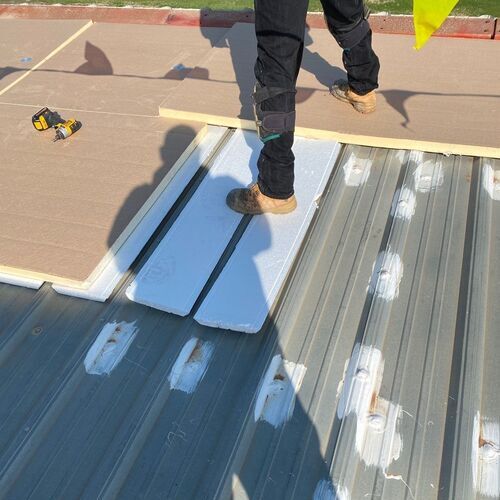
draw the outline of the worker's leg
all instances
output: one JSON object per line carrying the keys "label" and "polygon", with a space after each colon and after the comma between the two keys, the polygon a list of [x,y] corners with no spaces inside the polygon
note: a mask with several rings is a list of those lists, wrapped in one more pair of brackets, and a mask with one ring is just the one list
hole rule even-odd
{"label": "worker's leg", "polygon": [[263,144],[258,161],[259,174],[257,184],[247,189],[235,189],[228,194],[227,203],[233,210],[248,214],[271,213],[289,213],[297,206],[294,194],[294,158],[292,147],[294,138],[296,81],[300,67],[303,52],[305,24],[308,0],[255,0],[255,22],[258,56],[255,65],[256,86],[254,95],[255,111],[258,129]]}
{"label": "worker's leg", "polygon": [[[285,128],[293,129],[295,106],[295,87],[303,52],[305,24],[308,0],[255,0],[255,23],[258,56],[255,64],[256,90],[255,98],[261,111],[265,114],[270,112],[277,113],[277,121],[283,120]],[[265,131],[260,131],[264,142],[258,162],[259,174],[258,183],[261,193],[272,198],[285,199],[293,196],[294,170],[294,157],[292,150],[294,135],[293,130],[288,130],[274,134]],[[259,103],[260,98],[265,97],[270,90],[273,96]],[[282,93],[277,94],[271,89],[281,89]]]}
{"label": "worker's leg", "polygon": [[329,30],[343,49],[343,61],[348,77],[349,86],[357,95],[364,96],[378,87],[379,60],[372,48],[372,33],[365,15],[363,0],[321,0]]}

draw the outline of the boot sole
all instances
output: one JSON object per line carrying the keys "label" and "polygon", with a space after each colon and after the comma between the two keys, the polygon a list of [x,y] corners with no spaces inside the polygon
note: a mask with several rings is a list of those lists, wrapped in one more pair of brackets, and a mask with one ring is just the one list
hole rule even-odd
{"label": "boot sole", "polygon": [[287,214],[293,212],[296,208],[298,203],[294,202],[282,207],[274,209],[267,213],[278,214],[283,214],[281,215]]}
{"label": "boot sole", "polygon": [[340,94],[339,94],[332,90],[331,92],[330,92],[332,96],[339,100],[339,101],[347,103],[352,105],[356,111],[362,114],[368,114],[374,112],[376,108],[376,105],[375,105],[371,107],[367,107],[366,105],[349,99]]}
{"label": "boot sole", "polygon": [[257,211],[252,211],[244,210],[243,208],[235,207],[229,205],[229,208],[239,213],[246,215],[260,215],[268,213],[279,215],[283,215],[288,214],[292,212],[296,209],[297,205],[296,201],[289,203],[280,207],[265,209]]}

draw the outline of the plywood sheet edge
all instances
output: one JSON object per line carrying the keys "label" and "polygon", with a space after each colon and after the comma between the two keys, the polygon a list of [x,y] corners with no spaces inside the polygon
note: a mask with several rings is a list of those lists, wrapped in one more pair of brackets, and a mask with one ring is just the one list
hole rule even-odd
{"label": "plywood sheet edge", "polygon": [[[301,136],[306,138],[332,140],[347,144],[393,149],[414,150],[448,155],[453,154],[467,156],[472,156],[494,158],[500,158],[500,148],[474,145],[458,144],[452,144],[436,142],[359,135],[316,129],[297,127],[295,132],[297,136]],[[197,121],[213,125],[252,130],[256,129],[254,121],[241,119],[236,117],[229,117],[190,112],[160,107],[159,114],[163,117]]]}

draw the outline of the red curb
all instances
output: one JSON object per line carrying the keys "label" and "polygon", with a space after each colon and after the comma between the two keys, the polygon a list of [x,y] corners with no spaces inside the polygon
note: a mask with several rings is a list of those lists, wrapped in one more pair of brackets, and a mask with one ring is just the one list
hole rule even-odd
{"label": "red curb", "polygon": [[236,11],[214,11],[207,9],[198,10],[172,9],[168,19],[168,24],[172,25],[185,26],[221,27],[231,28],[236,23],[241,22],[250,23],[254,23],[254,13],[252,10]]}
{"label": "red curb", "polygon": [[306,22],[309,28],[314,29],[325,29],[327,28],[323,13],[315,12],[313,13],[308,13],[307,15]]}
{"label": "red curb", "polygon": [[[170,9],[147,8],[82,6],[40,5],[22,5],[0,4],[0,18],[43,19],[90,19],[96,22],[143,24],[216,27],[224,27],[229,28],[237,22],[254,23],[254,14],[252,10],[232,11],[215,11],[208,9]],[[435,35],[442,37],[478,38],[483,39],[500,39],[500,24],[496,19],[489,17],[453,17],[447,19]],[[374,32],[396,34],[414,34],[413,20],[412,16],[402,15],[385,15],[375,14],[370,17],[370,23]],[[310,28],[326,28],[322,13],[308,13],[307,22]]]}
{"label": "red curb", "polygon": [[90,6],[67,6],[45,5],[5,5],[0,5],[0,18],[35,19],[89,19],[95,22],[100,22],[134,24],[166,24],[171,11],[171,8],[159,9],[137,8],[121,8]]}

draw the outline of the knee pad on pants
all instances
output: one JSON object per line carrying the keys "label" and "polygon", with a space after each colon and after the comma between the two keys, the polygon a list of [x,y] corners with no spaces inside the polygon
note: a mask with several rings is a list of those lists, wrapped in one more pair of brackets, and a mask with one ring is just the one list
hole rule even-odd
{"label": "knee pad on pants", "polygon": [[369,32],[370,30],[370,25],[366,19],[362,19],[358,24],[351,29],[347,31],[340,31],[333,28],[329,25],[329,30],[336,40],[342,49],[350,49],[358,45]]}
{"label": "knee pad on pants", "polygon": [[369,9],[365,5],[363,15],[359,20],[359,21],[347,27],[339,27],[334,25],[325,17],[326,22],[329,30],[339,45],[343,49],[351,49],[360,43],[370,30],[370,26],[368,22],[368,18],[370,13]]}
{"label": "knee pad on pants", "polygon": [[266,142],[278,138],[285,132],[294,131],[295,127],[295,111],[285,112],[287,111],[263,111],[261,105],[264,101],[285,93],[295,93],[295,90],[273,87],[266,87],[256,84],[255,90],[253,95],[254,103],[254,111],[258,134],[262,142]]}

